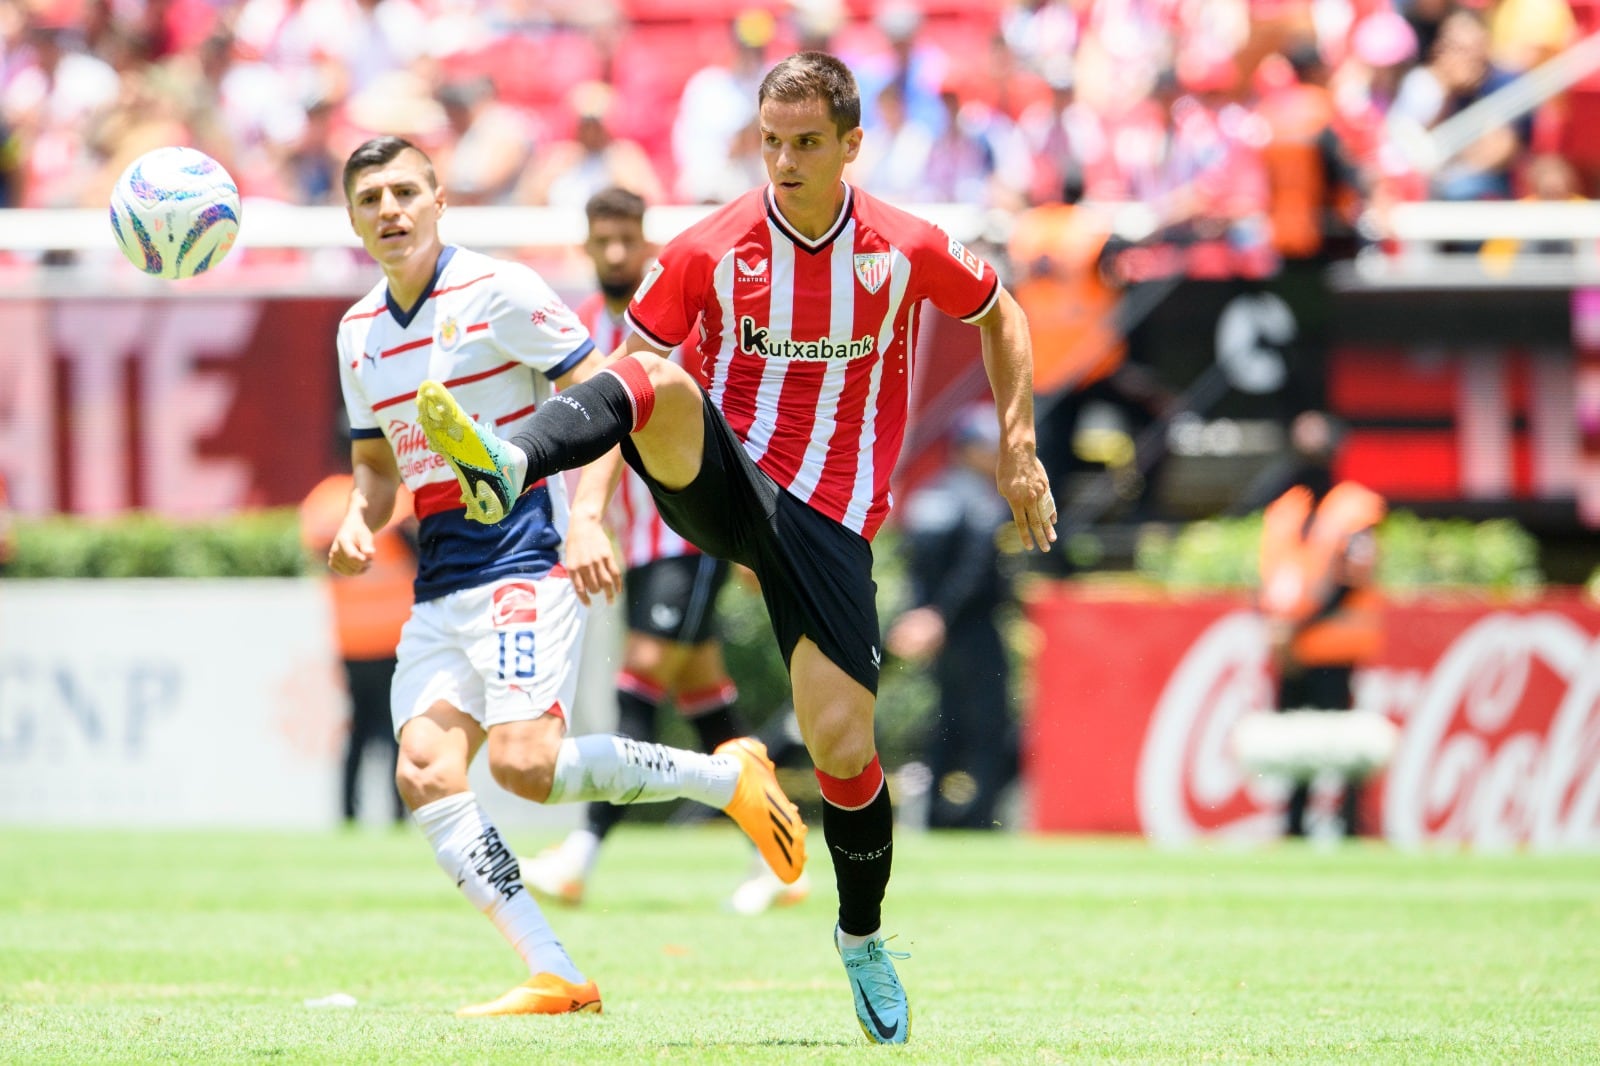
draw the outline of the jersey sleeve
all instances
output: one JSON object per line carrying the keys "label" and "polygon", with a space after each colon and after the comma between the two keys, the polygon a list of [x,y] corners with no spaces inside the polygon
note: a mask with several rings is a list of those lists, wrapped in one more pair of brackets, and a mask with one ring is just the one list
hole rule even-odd
{"label": "jersey sleeve", "polygon": [[711,281],[711,272],[705,256],[689,243],[677,240],[669,243],[638,287],[627,311],[627,319],[631,328],[656,348],[664,352],[676,347],[688,338],[699,316],[704,300],[704,294]]}
{"label": "jersey sleeve", "polygon": [[362,386],[357,370],[362,354],[345,325],[338,330],[336,343],[341,389],[352,439],[374,438],[382,436],[382,429]]}
{"label": "jersey sleeve", "polygon": [[578,316],[535,271],[519,264],[505,264],[496,276],[502,293],[494,308],[491,323],[495,338],[511,360],[529,366],[551,380],[562,377],[594,350],[593,341]]}
{"label": "jersey sleeve", "polygon": [[918,293],[948,315],[970,323],[980,318],[992,308],[999,295],[1000,283],[994,268],[984,259],[938,227],[929,224],[913,254],[913,270],[919,278]]}

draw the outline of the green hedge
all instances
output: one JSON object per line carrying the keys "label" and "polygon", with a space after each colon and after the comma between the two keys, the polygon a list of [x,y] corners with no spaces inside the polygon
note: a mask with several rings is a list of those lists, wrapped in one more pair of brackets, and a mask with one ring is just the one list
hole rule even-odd
{"label": "green hedge", "polygon": [[[1424,519],[1405,511],[1392,513],[1379,528],[1378,582],[1382,588],[1401,594],[1427,589],[1477,589],[1500,593],[1537,590],[1543,583],[1536,539],[1513,520],[1497,519],[1474,523],[1463,519]],[[1257,584],[1257,563],[1261,529],[1260,514],[1246,517],[1195,522],[1174,533],[1154,526],[1140,534],[1134,562],[1139,573],[1176,592],[1251,588]]]}
{"label": "green hedge", "polygon": [[[301,548],[294,508],[256,511],[209,522],[181,522],[139,514],[101,521],[67,517],[19,521],[11,575],[24,578],[243,577],[284,577],[318,572],[319,566]],[[1512,520],[1427,520],[1404,511],[1393,513],[1380,528],[1379,584],[1398,593],[1427,588],[1475,588],[1501,592],[1537,589],[1542,584],[1536,539]],[[1154,525],[1141,532],[1134,557],[1137,572],[1176,591],[1254,587],[1261,518],[1256,516],[1195,522],[1175,531]],[[766,653],[754,649],[767,622],[757,594],[730,594],[729,625],[734,637],[751,645],[749,666],[760,664]],[[885,531],[876,545],[881,612],[889,618],[904,598],[904,580],[892,531]]]}
{"label": "green hedge", "polygon": [[308,572],[310,561],[300,545],[297,512],[293,507],[244,513],[234,517],[206,522],[181,522],[139,513],[101,521],[69,517],[18,521],[15,554],[7,576],[23,578],[290,577]]}

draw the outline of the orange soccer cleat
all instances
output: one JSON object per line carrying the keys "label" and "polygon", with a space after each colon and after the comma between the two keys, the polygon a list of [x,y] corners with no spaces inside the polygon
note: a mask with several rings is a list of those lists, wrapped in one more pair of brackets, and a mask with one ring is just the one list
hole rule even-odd
{"label": "orange soccer cleat", "polygon": [[601,1014],[602,1006],[596,983],[590,980],[580,984],[573,984],[551,973],[540,973],[495,999],[485,1003],[464,1007],[456,1011],[456,1017],[481,1017],[502,1015],[557,1014],[588,1012]]}
{"label": "orange soccer cleat", "polygon": [[732,755],[741,762],[741,770],[733,798],[724,810],[749,836],[775,875],[785,884],[793,884],[802,876],[805,863],[805,842],[807,831],[797,808],[784,793],[775,776],[775,769],[762,742],[749,736],[728,741],[718,746],[715,753]]}

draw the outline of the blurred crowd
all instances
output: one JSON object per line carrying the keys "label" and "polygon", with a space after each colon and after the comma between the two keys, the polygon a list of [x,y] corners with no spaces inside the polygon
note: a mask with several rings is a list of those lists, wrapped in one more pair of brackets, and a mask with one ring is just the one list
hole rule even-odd
{"label": "blurred crowd", "polygon": [[225,163],[247,196],[307,204],[340,203],[339,170],[349,148],[376,131],[406,134],[436,155],[455,203],[581,205],[596,188],[619,183],[655,203],[719,203],[763,180],[753,94],[766,65],[796,48],[823,47],[844,56],[860,76],[868,137],[851,176],[883,196],[905,202],[964,202],[1013,211],[1080,199],[1147,204],[1162,226],[1219,234],[1244,262],[1320,255],[1331,234],[1353,233],[1363,214],[1406,199],[1575,198],[1593,189],[1599,164],[1565,95],[1483,131],[1450,159],[1429,159],[1429,130],[1577,40],[1595,9],[1558,0],[1004,0],[912,4],[855,0],[771,0],[754,7],[634,0],[0,0],[0,201],[15,206],[99,206],[125,163],[158,144],[192,143]]}

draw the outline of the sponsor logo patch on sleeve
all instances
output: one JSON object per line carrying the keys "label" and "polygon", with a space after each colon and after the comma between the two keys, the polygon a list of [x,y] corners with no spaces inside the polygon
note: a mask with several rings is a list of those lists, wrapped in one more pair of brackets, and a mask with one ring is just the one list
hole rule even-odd
{"label": "sponsor logo patch on sleeve", "polygon": [[983,260],[975,253],[968,249],[960,242],[954,238],[949,238],[948,249],[950,255],[965,266],[979,281],[983,278],[985,265]]}

